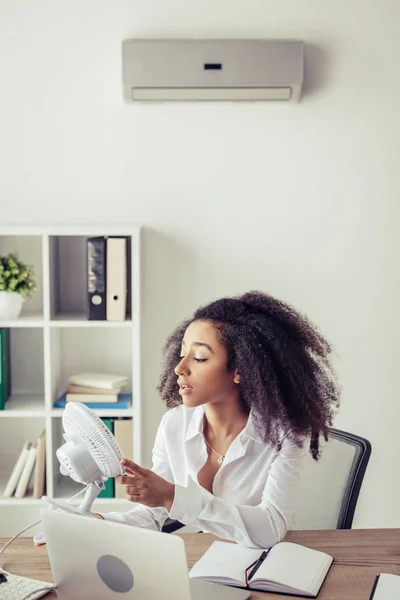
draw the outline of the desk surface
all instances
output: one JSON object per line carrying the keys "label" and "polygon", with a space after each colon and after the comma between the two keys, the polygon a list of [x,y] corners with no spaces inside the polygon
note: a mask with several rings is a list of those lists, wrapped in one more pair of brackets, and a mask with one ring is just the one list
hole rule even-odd
{"label": "desk surface", "polygon": [[[294,531],[287,534],[285,541],[292,541],[331,554],[334,558],[334,562],[330,570],[318,596],[318,600],[368,600],[375,577],[381,572],[386,572],[400,575],[400,529],[371,529],[365,530],[301,531]],[[9,546],[2,557],[2,567],[13,573],[46,581],[53,581],[47,555],[46,546],[34,548],[31,538],[19,538]],[[182,534],[186,548],[189,568],[198,560],[216,538],[210,534]],[[252,600],[282,600],[285,596],[252,592],[251,596]],[[42,597],[46,600],[56,599],[55,592]],[[0,548],[7,541],[0,539]],[[286,596],[295,599],[299,596]]]}

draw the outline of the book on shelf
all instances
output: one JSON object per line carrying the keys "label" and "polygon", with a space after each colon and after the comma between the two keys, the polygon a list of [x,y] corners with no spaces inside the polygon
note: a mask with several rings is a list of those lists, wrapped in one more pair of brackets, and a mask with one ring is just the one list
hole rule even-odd
{"label": "book on shelf", "polygon": [[[99,493],[98,498],[115,498],[115,480],[112,476],[104,481],[105,488]],[[102,418],[103,423],[109,428],[112,433],[114,433],[114,423],[113,419],[107,418]]]}
{"label": "book on shelf", "polygon": [[400,575],[385,573],[380,573],[375,579],[374,583],[369,600],[398,600],[400,597]]}
{"label": "book on shelf", "polygon": [[128,382],[128,377],[123,375],[92,372],[84,372],[79,374],[68,376],[68,384],[74,384],[74,385],[113,390],[113,389],[126,386]]}
{"label": "book on shelf", "polygon": [[67,393],[74,394],[87,394],[98,395],[100,394],[106,396],[112,396],[116,393],[121,392],[125,386],[116,386],[111,389],[96,387],[84,386],[82,385],[68,384],[66,390]]}
{"label": "book on shelf", "polygon": [[90,394],[80,393],[82,394],[74,393],[66,393],[66,402],[73,402],[92,403],[103,404],[118,403],[118,393],[110,394],[106,395],[102,394]]}
{"label": "book on shelf", "polygon": [[33,488],[33,498],[42,498],[45,488],[45,456],[46,452],[45,445],[45,430],[43,430],[34,444],[28,441],[24,443],[19,455],[8,480],[3,493],[3,497],[11,498],[14,494],[16,498],[23,498],[29,489]]}
{"label": "book on shelf", "polygon": [[[114,418],[114,435],[124,457],[130,460],[133,460],[133,423],[132,418]],[[116,482],[115,487],[115,497],[125,499],[126,497],[126,487]]]}
{"label": "book on shelf", "polygon": [[[90,408],[95,409],[125,409],[130,407],[132,403],[132,393],[128,392],[121,392],[118,394],[118,398],[116,402],[88,402],[90,401],[81,402]],[[67,401],[67,394],[65,391],[53,404],[53,408],[65,408]],[[86,399],[89,400],[89,397]]]}
{"label": "book on shelf", "polygon": [[3,410],[7,401],[11,394],[11,373],[10,350],[10,328],[0,328],[0,410]]}
{"label": "book on shelf", "polygon": [[44,495],[45,491],[45,470],[46,448],[46,439],[45,430],[43,430],[39,436],[36,443],[37,447],[36,461],[35,466],[34,474],[33,491],[33,497],[36,499],[40,499]]}
{"label": "book on shelf", "polygon": [[36,442],[30,446],[27,458],[15,491],[15,498],[23,498],[27,491],[34,469],[37,453]]}
{"label": "book on shelf", "polygon": [[333,557],[323,552],[314,550],[301,545],[288,542],[281,542],[266,550],[247,548],[232,543],[215,541],[203,556],[195,564],[189,572],[189,577],[214,583],[240,587],[248,587],[249,589],[286,594],[299,595],[309,597],[316,597],[333,561]]}
{"label": "book on shelf", "polygon": [[8,498],[12,497],[16,489],[28,457],[31,444],[28,440],[23,445],[19,455],[9,478],[6,485],[2,496]]}

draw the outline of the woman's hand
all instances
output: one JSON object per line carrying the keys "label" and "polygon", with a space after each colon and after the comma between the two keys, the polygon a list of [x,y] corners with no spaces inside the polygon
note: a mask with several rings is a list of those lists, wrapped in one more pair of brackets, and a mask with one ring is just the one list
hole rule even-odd
{"label": "woman's hand", "polygon": [[173,503],[175,491],[175,486],[156,474],[152,471],[142,467],[127,459],[121,459],[121,464],[124,468],[127,474],[117,478],[117,483],[121,484],[126,486],[126,494],[129,501],[143,504],[149,507],[164,507],[169,511]]}

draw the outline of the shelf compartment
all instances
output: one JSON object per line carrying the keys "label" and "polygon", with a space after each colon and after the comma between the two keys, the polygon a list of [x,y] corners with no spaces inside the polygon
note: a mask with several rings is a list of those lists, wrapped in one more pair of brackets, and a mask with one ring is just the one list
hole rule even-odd
{"label": "shelf compartment", "polygon": [[[37,285],[37,289],[32,298],[28,301],[24,302],[21,313],[21,319],[34,321],[43,319],[43,267],[42,236],[38,235],[2,235],[0,238],[0,253],[2,255],[14,252],[18,254],[20,260],[34,267],[34,277]],[[6,322],[3,326],[7,326]]]}
{"label": "shelf compartment", "polygon": [[[45,417],[33,417],[25,419],[11,417],[7,419],[0,419],[0,438],[3,442],[3,450],[1,454],[0,469],[0,497],[2,497],[6,484],[19,456],[24,443],[28,441],[32,443],[36,443],[38,437],[45,427]],[[32,499],[32,490],[33,478],[31,477],[28,494],[24,498],[24,500]],[[3,498],[4,502],[9,503],[17,500],[14,498]]]}
{"label": "shelf compartment", "polygon": [[99,372],[126,375],[129,380],[125,391],[132,391],[132,328],[110,328],[96,327],[85,329],[72,327],[70,328],[52,328],[50,332],[51,391],[52,397],[52,402],[65,392],[69,376],[83,372]]}
{"label": "shelf compartment", "polygon": [[[49,237],[50,296],[50,312],[51,320],[66,321],[73,320],[80,321],[84,319],[88,320],[87,266],[87,240],[89,236],[75,235],[54,235]],[[130,258],[131,236],[127,235],[128,243],[128,259],[127,272],[128,276],[127,313],[127,320],[131,320],[131,262]],[[102,235],[108,236],[105,230]]]}
{"label": "shelf compartment", "polygon": [[[43,330],[39,328],[27,328],[10,328],[10,352],[11,374],[11,393],[14,398],[13,405],[24,407],[29,410],[28,403],[31,399],[33,412],[41,409],[37,402],[40,396],[43,400],[42,408],[44,409],[44,345]],[[10,400],[5,404],[8,407]]]}
{"label": "shelf compartment", "polygon": [[4,416],[39,416],[44,413],[45,408],[44,375],[44,345],[43,330],[39,328],[19,327],[14,328],[10,327],[10,354],[11,376],[11,397],[6,401],[4,410],[0,411],[0,418]]}

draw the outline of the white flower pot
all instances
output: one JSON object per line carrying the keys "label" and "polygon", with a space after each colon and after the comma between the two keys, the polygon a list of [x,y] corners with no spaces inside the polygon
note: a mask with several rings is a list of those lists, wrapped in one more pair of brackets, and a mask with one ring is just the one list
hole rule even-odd
{"label": "white flower pot", "polygon": [[21,312],[23,303],[23,298],[19,293],[13,292],[0,291],[0,320],[7,320],[14,319],[18,318]]}

